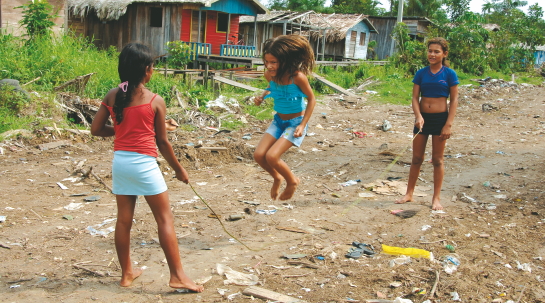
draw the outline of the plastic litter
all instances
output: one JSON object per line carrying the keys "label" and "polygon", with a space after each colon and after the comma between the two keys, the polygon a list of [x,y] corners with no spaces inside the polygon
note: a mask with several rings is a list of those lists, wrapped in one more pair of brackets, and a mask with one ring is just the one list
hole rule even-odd
{"label": "plastic litter", "polygon": [[259,281],[258,277],[252,274],[247,274],[235,271],[228,266],[223,264],[218,263],[216,268],[219,275],[221,276],[226,275],[224,276],[228,279],[224,280],[224,285],[234,284],[235,285],[247,286],[256,285]]}
{"label": "plastic litter", "polygon": [[413,303],[413,301],[409,299],[405,299],[400,297],[398,297],[392,302],[395,303]]}
{"label": "plastic litter", "polygon": [[384,120],[382,125],[381,128],[384,132],[385,132],[389,131],[392,127],[391,123],[387,120]]}
{"label": "plastic litter", "polygon": [[0,216],[0,223],[2,223],[6,221],[6,217],[8,216]]}
{"label": "plastic litter", "polygon": [[433,260],[433,255],[430,251],[422,250],[424,249],[410,248],[406,248],[394,247],[382,244],[382,249],[383,253],[389,254],[392,255],[401,255],[408,256],[416,258],[426,258],[432,260]]}
{"label": "plastic litter", "polygon": [[79,209],[83,207],[83,204],[81,203],[71,203],[69,204],[65,206],[64,205],[64,209],[69,210],[75,210]]}
{"label": "plastic litter", "polygon": [[263,210],[258,209],[258,210],[254,211],[259,214],[271,215],[277,212],[277,210],[276,209],[270,210]]}
{"label": "plastic litter", "polygon": [[393,267],[397,265],[401,265],[411,263],[411,258],[407,256],[401,256],[399,257],[389,261],[389,267]]}
{"label": "plastic litter", "polygon": [[355,179],[357,180],[350,180],[343,183],[340,183],[340,185],[344,187],[354,185],[362,181],[359,179]]}
{"label": "plastic litter", "polygon": [[450,299],[453,301],[461,301],[459,294],[456,292],[451,292],[450,294],[452,298]]}

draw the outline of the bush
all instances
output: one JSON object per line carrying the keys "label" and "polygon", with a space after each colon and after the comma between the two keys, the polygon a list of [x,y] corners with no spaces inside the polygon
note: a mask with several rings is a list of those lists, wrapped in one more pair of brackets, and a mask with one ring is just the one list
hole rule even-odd
{"label": "bush", "polygon": [[19,23],[26,28],[27,34],[29,36],[29,40],[33,40],[36,36],[49,36],[51,32],[51,29],[55,24],[53,20],[59,16],[53,11],[53,6],[49,4],[46,0],[36,0],[15,8],[23,8],[23,19],[20,20]]}
{"label": "bush", "polygon": [[168,60],[168,64],[173,67],[178,68],[184,68],[188,63],[192,61],[191,57],[193,53],[189,45],[181,41],[173,41],[171,42],[167,42],[167,47],[169,55]]}

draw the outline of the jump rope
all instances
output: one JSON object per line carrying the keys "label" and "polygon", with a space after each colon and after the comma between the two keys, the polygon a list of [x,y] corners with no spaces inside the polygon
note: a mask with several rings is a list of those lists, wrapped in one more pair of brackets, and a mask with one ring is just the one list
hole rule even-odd
{"label": "jump rope", "polygon": [[[243,242],[229,232],[221,220],[220,217],[201,196],[197,192],[194,188],[191,183],[187,183],[191,188],[195,194],[210,210],[214,216],[218,221],[222,227],[226,234],[227,234],[239,243],[249,250],[254,251],[258,251],[262,249],[253,249],[249,247]],[[379,176],[378,180],[382,179],[384,175],[390,171],[392,167],[396,164],[399,159],[405,152],[409,146],[408,144],[393,160]],[[360,203],[361,199],[358,199],[352,203],[347,207],[343,210],[342,215],[343,217],[351,208]],[[417,135],[421,133],[422,129],[420,129],[411,139],[410,143],[411,145]]]}

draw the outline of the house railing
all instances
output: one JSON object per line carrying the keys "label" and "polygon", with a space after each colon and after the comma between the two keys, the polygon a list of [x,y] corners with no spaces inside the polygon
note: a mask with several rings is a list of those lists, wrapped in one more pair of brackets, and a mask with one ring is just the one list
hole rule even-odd
{"label": "house railing", "polygon": [[199,57],[199,55],[207,55],[211,54],[211,44],[209,43],[189,42],[182,42],[187,45],[188,45],[190,49],[188,53],[189,58],[193,60],[197,60]]}
{"label": "house railing", "polygon": [[236,45],[226,44],[222,44],[220,48],[220,55],[223,56],[244,57],[255,57],[256,55],[256,46]]}

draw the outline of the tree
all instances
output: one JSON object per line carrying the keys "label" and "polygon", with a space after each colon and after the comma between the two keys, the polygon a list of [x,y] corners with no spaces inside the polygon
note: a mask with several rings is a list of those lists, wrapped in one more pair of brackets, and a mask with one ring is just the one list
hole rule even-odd
{"label": "tree", "polygon": [[385,12],[385,10],[377,6],[381,3],[376,0],[334,0],[332,4],[333,10],[337,13],[356,13],[368,15],[383,15]]}
{"label": "tree", "polygon": [[51,28],[56,24],[52,21],[59,16],[53,10],[53,6],[49,4],[46,0],[36,0],[31,2],[30,2],[23,6],[15,7],[16,9],[21,8],[23,9],[23,19],[20,20],[19,23],[26,28],[27,34],[29,36],[29,40],[33,40],[37,37],[47,37],[51,32]]}
{"label": "tree", "polygon": [[453,21],[464,15],[469,9],[470,0],[445,0],[444,4],[446,4],[446,10],[451,20]]}

